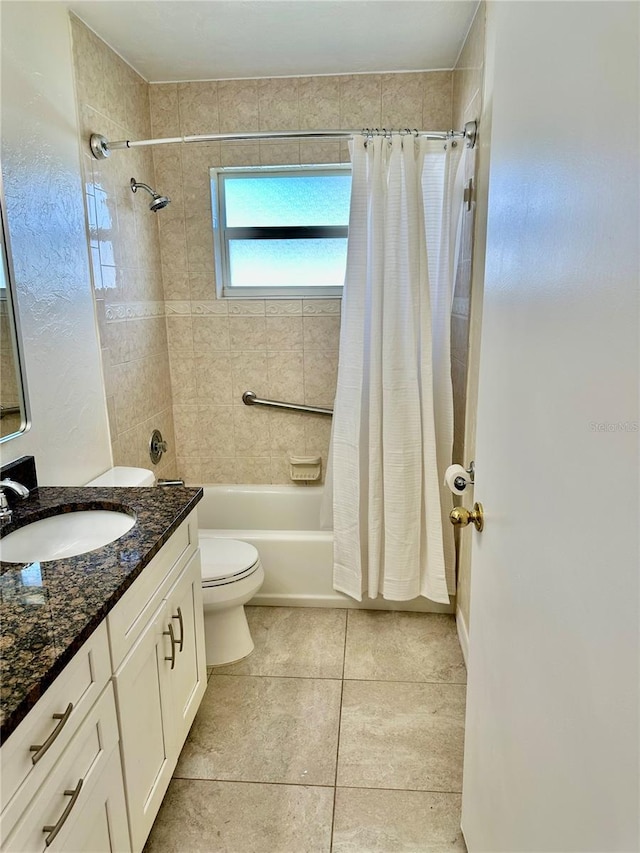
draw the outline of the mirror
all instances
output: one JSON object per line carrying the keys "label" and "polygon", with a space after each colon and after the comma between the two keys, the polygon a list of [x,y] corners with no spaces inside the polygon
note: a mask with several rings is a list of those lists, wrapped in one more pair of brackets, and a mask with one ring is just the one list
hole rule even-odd
{"label": "mirror", "polygon": [[17,436],[27,430],[30,425],[22,352],[17,310],[17,301],[14,288],[8,230],[6,225],[4,198],[0,180],[0,252],[2,256],[0,260],[0,443]]}

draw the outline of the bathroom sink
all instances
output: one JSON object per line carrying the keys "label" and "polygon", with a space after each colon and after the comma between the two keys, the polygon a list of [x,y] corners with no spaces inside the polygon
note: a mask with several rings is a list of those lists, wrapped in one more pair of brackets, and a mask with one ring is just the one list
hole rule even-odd
{"label": "bathroom sink", "polygon": [[135,525],[135,518],[123,512],[110,510],[84,510],[64,513],[38,520],[23,526],[4,537],[0,541],[0,560],[7,562],[29,562],[62,559],[82,554],[109,544],[123,535]]}

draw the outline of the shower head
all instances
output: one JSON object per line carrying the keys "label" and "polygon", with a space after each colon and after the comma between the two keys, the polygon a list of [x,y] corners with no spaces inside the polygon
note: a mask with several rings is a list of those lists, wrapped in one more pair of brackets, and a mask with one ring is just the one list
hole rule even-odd
{"label": "shower head", "polygon": [[170,198],[166,196],[163,196],[154,191],[151,187],[144,183],[135,181],[135,178],[131,178],[130,183],[132,192],[135,193],[140,187],[146,191],[151,195],[153,200],[149,206],[150,211],[155,212],[167,206],[170,202]]}

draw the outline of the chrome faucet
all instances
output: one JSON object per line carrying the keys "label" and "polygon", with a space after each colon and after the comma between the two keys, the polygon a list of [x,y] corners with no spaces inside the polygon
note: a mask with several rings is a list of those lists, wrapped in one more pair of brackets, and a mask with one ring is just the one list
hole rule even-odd
{"label": "chrome faucet", "polygon": [[17,482],[8,478],[0,481],[0,522],[10,521],[12,517],[12,510],[9,505],[7,497],[4,489],[8,489],[23,499],[27,498],[30,494],[29,489]]}

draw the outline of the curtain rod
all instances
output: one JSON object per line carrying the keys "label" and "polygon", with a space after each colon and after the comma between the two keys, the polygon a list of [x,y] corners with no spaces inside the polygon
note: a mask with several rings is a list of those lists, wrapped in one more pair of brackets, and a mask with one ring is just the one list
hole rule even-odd
{"label": "curtain rod", "polygon": [[390,130],[383,128],[352,130],[323,130],[254,132],[223,134],[210,134],[139,140],[120,140],[111,142],[99,134],[92,134],[90,138],[91,152],[96,159],[106,159],[113,150],[169,144],[184,143],[231,142],[284,139],[350,139],[358,135],[372,136],[396,134],[413,135],[430,139],[443,140],[462,138],[467,139],[467,147],[473,148],[476,142],[477,130],[477,122],[466,122],[463,131],[421,131],[408,129]]}

